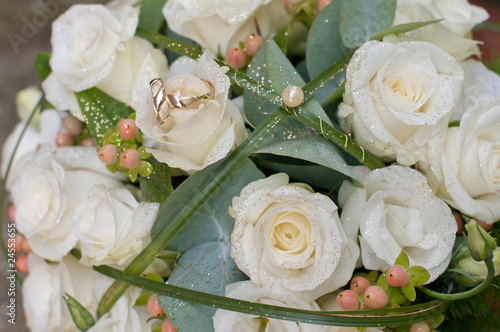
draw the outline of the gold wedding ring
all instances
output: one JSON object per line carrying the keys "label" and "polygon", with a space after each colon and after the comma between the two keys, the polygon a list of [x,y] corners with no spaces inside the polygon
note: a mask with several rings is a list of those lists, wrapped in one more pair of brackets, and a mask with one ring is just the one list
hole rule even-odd
{"label": "gold wedding ring", "polygon": [[214,98],[215,93],[212,83],[202,80],[209,90],[210,91],[202,95],[190,96],[184,96],[177,91],[172,94],[167,93],[165,88],[164,81],[158,78],[154,78],[150,83],[152,96],[153,96],[153,105],[156,113],[156,117],[160,128],[166,130],[171,126],[172,122],[170,111],[172,109],[189,108],[193,109],[199,107],[199,105],[203,103],[205,104]]}

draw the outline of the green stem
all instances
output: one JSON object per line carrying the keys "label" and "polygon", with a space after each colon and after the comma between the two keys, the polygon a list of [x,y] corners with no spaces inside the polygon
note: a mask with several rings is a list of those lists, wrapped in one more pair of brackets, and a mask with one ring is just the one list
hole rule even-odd
{"label": "green stem", "polygon": [[433,291],[425,287],[419,288],[423,293],[434,298],[447,301],[451,301],[462,300],[471,297],[480,293],[489,287],[495,276],[495,267],[492,259],[490,258],[484,261],[487,267],[488,271],[487,277],[485,279],[482,283],[476,286],[476,287],[464,292],[453,294],[446,294]]}
{"label": "green stem", "polygon": [[[44,99],[43,93],[42,95],[37,103],[34,108],[26,122],[14,147],[13,151],[10,157],[0,191],[0,226],[3,225],[4,212],[5,200],[6,186],[15,155],[17,151],[23,137],[31,122],[41,105]],[[8,252],[5,242],[3,234],[3,229],[4,228],[0,227],[0,245],[5,258],[7,260],[9,259]],[[22,284],[22,280],[16,271],[15,273],[16,277],[20,284]]]}
{"label": "green stem", "polygon": [[[199,183],[200,190],[194,193],[186,203],[176,211],[164,211],[167,201],[158,216],[169,219],[167,226],[156,235],[149,244],[129,265],[125,270],[126,272],[138,275],[144,271],[153,261],[159,253],[179,231],[187,222],[190,218],[198,209],[211,195],[230,175],[240,164],[250,156],[260,143],[274,131],[289,115],[286,111],[280,108],[263,122],[240,146],[215,169],[209,169],[205,171],[211,174],[203,183]],[[116,280],[106,292],[100,302],[97,313],[97,317],[100,317],[110,310],[113,305],[129,286]],[[198,181],[199,171],[185,181]],[[168,198],[171,199],[177,193],[180,187]]]}

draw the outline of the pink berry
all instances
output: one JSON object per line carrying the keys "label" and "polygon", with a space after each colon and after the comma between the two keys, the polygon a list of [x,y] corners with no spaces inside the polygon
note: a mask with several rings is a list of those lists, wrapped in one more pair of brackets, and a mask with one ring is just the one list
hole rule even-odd
{"label": "pink berry", "polygon": [[461,213],[457,212],[458,211],[453,211],[453,213],[452,213],[455,218],[455,220],[457,224],[457,229],[456,234],[459,235],[462,233],[464,226],[463,218],[462,217]]}
{"label": "pink berry", "polygon": [[350,283],[350,289],[357,292],[359,294],[363,294],[368,287],[372,285],[371,284],[369,280],[361,276],[357,276],[353,278]]}
{"label": "pink berry", "polygon": [[138,166],[140,161],[140,157],[138,151],[134,149],[126,149],[120,156],[120,163],[125,167],[131,169],[137,168]]}
{"label": "pink berry", "polygon": [[158,300],[157,294],[153,294],[149,299],[147,303],[147,309],[150,314],[155,317],[159,317],[164,315],[164,312]]}
{"label": "pink berry", "polygon": [[318,13],[320,12],[328,5],[333,1],[331,0],[319,0],[317,4],[317,9]]}
{"label": "pink berry", "polygon": [[409,281],[409,276],[406,270],[403,266],[399,265],[396,265],[389,268],[386,274],[386,280],[390,286],[397,287],[401,287],[407,285]]}
{"label": "pink berry", "polygon": [[409,332],[430,332],[430,329],[428,325],[424,323],[416,323],[418,324],[413,324]]}
{"label": "pink berry", "polygon": [[75,142],[73,136],[67,133],[59,132],[56,137],[56,145],[60,147],[65,146],[70,146],[74,145]]}
{"label": "pink berry", "polygon": [[284,5],[286,11],[288,14],[294,5],[290,0],[289,0],[285,0]]}
{"label": "pink berry", "polygon": [[263,42],[263,38],[260,35],[256,34],[252,34],[247,37],[247,38],[244,45],[244,49],[247,55],[252,56],[254,56],[257,52]]}
{"label": "pink berry", "polygon": [[240,69],[244,67],[246,64],[246,56],[243,50],[242,50],[238,48],[232,48],[227,52],[226,57],[226,61],[229,66],[236,69]]}
{"label": "pink berry", "polygon": [[82,133],[83,129],[83,123],[74,117],[70,116],[65,118],[62,121],[63,125],[66,130],[68,134],[75,137],[80,135]]}
{"label": "pink berry", "polygon": [[27,253],[31,252],[31,250],[30,246],[26,237],[23,237],[20,244],[21,250]]}
{"label": "pink berry", "polygon": [[20,234],[16,234],[14,238],[10,238],[9,236],[5,242],[6,247],[9,249],[14,249],[15,252],[18,253],[22,250],[22,248],[21,244],[24,237]]}
{"label": "pink berry", "polygon": [[385,306],[389,303],[389,297],[385,291],[380,287],[378,286],[370,286],[365,290],[363,299],[366,306],[374,309],[381,308]]}
{"label": "pink berry", "polygon": [[173,325],[168,318],[167,319],[166,318],[162,324],[162,328],[161,331],[164,332],[178,332],[178,331]]}
{"label": "pink berry", "polygon": [[85,137],[87,138],[82,139],[81,144],[83,146],[91,146],[96,147],[98,146],[96,140],[94,138],[90,137]]}
{"label": "pink berry", "polygon": [[108,165],[110,165],[115,164],[118,159],[118,151],[116,146],[111,144],[109,144],[100,148],[98,152],[98,156],[100,160],[104,163]]}
{"label": "pink berry", "polygon": [[10,222],[15,222],[15,214],[16,212],[14,204],[10,204],[7,210],[7,216]]}
{"label": "pink berry", "polygon": [[351,290],[346,290],[338,294],[336,299],[337,303],[343,310],[350,311],[354,311],[359,309],[359,299],[358,295],[355,291]]}
{"label": "pink berry", "polygon": [[26,274],[29,273],[29,269],[28,265],[27,256],[28,255],[24,254],[16,257],[16,261],[15,265],[18,271]]}
{"label": "pink berry", "polygon": [[125,139],[131,139],[134,137],[138,130],[138,128],[134,120],[130,119],[124,119],[119,122],[118,126],[118,130],[121,137]]}

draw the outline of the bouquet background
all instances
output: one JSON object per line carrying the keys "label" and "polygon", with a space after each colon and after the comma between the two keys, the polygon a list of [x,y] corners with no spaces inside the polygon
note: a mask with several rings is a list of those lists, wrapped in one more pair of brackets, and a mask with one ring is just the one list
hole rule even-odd
{"label": "bouquet background", "polygon": [[[39,85],[34,68],[34,60],[37,54],[42,51],[51,52],[49,41],[51,22],[74,3],[105,3],[106,1],[93,0],[75,1],[61,1],[59,12],[50,17],[50,21],[37,29],[25,44],[20,44],[17,53],[6,36],[9,31],[20,33],[25,22],[24,18],[30,19],[40,8],[38,0],[23,0],[22,5],[5,1],[0,4],[0,12],[2,16],[0,20],[0,33],[3,37],[0,43],[1,51],[0,56],[0,77],[2,81],[2,88],[0,95],[0,146],[2,146],[6,137],[18,121],[14,99],[15,94],[21,89],[31,85]],[[22,312],[22,305],[20,301],[20,288],[19,286],[16,298],[17,315],[16,324],[14,329],[2,319],[0,323],[0,330],[26,331],[23,325],[24,318]],[[500,4],[494,4],[497,0],[469,1],[484,7],[490,12],[490,22],[498,22],[500,18]],[[0,313],[1,317],[5,317],[4,294],[3,290],[8,288],[5,278],[0,279],[0,302],[1,308]],[[486,41],[488,47],[496,47],[496,56],[500,53],[499,36],[497,32],[495,39]],[[4,265],[5,261],[1,259],[0,274],[7,269]],[[487,50],[483,60],[489,60],[491,50]],[[482,39],[480,31],[475,39]]]}

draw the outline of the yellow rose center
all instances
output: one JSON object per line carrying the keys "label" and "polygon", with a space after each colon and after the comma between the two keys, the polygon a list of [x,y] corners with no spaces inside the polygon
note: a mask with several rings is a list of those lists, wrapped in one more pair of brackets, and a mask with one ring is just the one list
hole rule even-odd
{"label": "yellow rose center", "polygon": [[305,216],[296,212],[286,212],[277,214],[273,221],[272,226],[270,229],[270,237],[272,245],[277,249],[292,254],[299,254],[307,248],[311,237],[311,227],[309,222]]}

